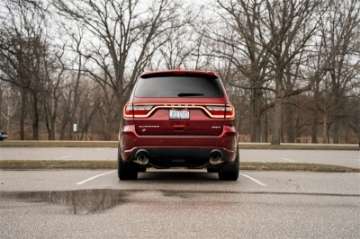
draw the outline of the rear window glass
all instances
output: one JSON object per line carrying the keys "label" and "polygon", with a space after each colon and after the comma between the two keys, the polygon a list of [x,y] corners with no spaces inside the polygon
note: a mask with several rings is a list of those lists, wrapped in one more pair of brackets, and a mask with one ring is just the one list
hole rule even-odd
{"label": "rear window glass", "polygon": [[136,84],[135,93],[135,97],[221,97],[224,95],[218,79],[206,78],[202,77],[176,76],[165,76],[167,77],[162,77],[140,78]]}

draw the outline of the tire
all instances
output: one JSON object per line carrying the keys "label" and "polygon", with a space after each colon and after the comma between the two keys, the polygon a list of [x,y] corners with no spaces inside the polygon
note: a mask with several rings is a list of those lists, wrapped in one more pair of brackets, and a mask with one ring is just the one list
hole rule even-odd
{"label": "tire", "polygon": [[120,152],[120,148],[119,147],[118,154],[118,176],[120,180],[136,180],[138,175],[137,166],[130,162],[124,162],[126,161],[122,160]]}
{"label": "tire", "polygon": [[210,173],[217,173],[218,171],[218,169],[214,168],[207,168],[207,172]]}
{"label": "tire", "polygon": [[234,162],[229,163],[220,168],[218,173],[219,177],[220,180],[229,181],[235,181],[238,179],[239,175],[239,155],[237,151],[237,156]]}

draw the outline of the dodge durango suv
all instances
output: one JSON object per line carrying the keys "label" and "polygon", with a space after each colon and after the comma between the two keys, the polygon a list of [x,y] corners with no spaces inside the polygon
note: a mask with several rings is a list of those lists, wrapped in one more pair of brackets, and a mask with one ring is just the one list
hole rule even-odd
{"label": "dodge durango suv", "polygon": [[144,172],[150,167],[159,169],[179,167],[193,169],[205,169],[209,172],[217,172],[220,180],[237,180],[239,175],[239,160],[237,150],[237,132],[234,126],[235,109],[230,102],[220,78],[213,72],[174,70],[166,71],[148,72],[141,75],[135,84],[129,99],[123,110],[123,116],[124,122],[119,134],[118,167],[118,175],[121,180],[137,179],[138,172]]}

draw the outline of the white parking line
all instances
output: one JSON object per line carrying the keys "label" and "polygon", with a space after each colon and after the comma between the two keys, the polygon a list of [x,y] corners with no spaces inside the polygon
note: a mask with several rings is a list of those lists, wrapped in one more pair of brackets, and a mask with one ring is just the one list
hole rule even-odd
{"label": "white parking line", "polygon": [[72,157],[69,155],[65,155],[58,158],[63,159],[67,159]]}
{"label": "white parking line", "polygon": [[246,174],[241,173],[241,174],[239,175],[247,178],[259,185],[264,187],[268,186],[267,185],[259,180],[252,177]]}
{"label": "white parking line", "polygon": [[115,170],[111,170],[113,171],[102,173],[103,174],[98,174],[96,175],[81,181],[76,183],[77,185],[81,185],[93,180],[100,177],[112,174],[113,173],[117,171]]}
{"label": "white parking line", "polygon": [[284,158],[279,158],[282,160],[289,162],[296,162],[292,159],[283,157]]}

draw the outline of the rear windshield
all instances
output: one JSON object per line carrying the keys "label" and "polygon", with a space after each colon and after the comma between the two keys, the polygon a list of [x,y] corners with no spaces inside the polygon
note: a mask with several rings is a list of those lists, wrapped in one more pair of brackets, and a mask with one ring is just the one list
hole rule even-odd
{"label": "rear windshield", "polygon": [[165,76],[167,77],[162,77],[140,78],[136,84],[135,93],[135,97],[223,97],[224,95],[218,79],[207,78],[201,77],[177,76]]}

